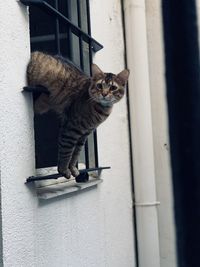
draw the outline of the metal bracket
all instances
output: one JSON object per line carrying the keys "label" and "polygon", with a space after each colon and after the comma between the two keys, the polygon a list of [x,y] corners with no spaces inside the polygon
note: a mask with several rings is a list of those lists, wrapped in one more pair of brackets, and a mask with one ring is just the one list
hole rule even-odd
{"label": "metal bracket", "polygon": [[48,95],[50,94],[47,88],[42,86],[25,86],[24,88],[23,86],[23,91],[27,92],[38,93],[44,93]]}
{"label": "metal bracket", "polygon": [[134,206],[145,207],[156,206],[160,205],[160,202],[158,201],[154,201],[152,202],[136,202],[135,201]]}

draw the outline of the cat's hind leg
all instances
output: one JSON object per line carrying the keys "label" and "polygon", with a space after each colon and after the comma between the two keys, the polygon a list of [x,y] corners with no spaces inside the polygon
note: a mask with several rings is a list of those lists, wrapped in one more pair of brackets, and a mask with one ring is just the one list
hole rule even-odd
{"label": "cat's hind leg", "polygon": [[35,113],[42,114],[48,112],[50,108],[49,97],[47,94],[42,93],[39,97],[35,102],[34,105],[34,109]]}

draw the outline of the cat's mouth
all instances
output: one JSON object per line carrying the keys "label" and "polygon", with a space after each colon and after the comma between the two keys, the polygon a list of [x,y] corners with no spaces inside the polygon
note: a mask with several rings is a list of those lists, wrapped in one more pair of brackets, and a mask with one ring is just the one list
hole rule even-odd
{"label": "cat's mouth", "polygon": [[113,103],[110,99],[102,98],[104,99],[100,99],[99,103],[103,106],[107,106],[108,107],[113,105]]}
{"label": "cat's mouth", "polygon": [[100,94],[101,95],[95,96],[91,96],[91,98],[93,101],[98,103],[102,105],[103,106],[107,107],[111,107],[114,103],[115,102],[113,98],[109,96],[108,95],[104,96]]}

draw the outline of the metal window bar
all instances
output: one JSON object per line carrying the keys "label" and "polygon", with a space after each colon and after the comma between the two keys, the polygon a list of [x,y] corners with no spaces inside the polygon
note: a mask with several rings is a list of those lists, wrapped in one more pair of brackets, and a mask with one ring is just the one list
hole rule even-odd
{"label": "metal window bar", "polygon": [[[109,167],[99,167],[97,168],[91,168],[79,170],[80,174],[76,179],[77,182],[87,182],[89,178],[88,172],[91,172],[98,171],[99,173],[100,174],[102,170],[109,169],[111,168]],[[37,181],[45,180],[50,179],[57,179],[61,177],[62,177],[62,175],[58,173],[56,174],[54,174],[46,176],[29,176],[31,177],[27,178],[26,183]]]}
{"label": "metal window bar", "polygon": [[[83,48],[83,42],[82,35],[80,35],[79,38],[79,43],[80,59],[80,63],[81,69],[85,70],[84,69],[84,65]],[[85,161],[86,167],[88,170],[89,166],[89,154],[88,143],[88,139],[85,144]],[[81,15],[80,0],[77,0],[77,4],[78,18],[78,24],[79,28],[82,28]],[[89,42],[89,48],[90,46],[90,40]],[[90,58],[90,63],[92,62]]]}
{"label": "metal window bar", "polygon": [[[55,32],[56,46],[57,53],[59,54],[61,53],[60,48],[60,44],[59,31],[60,33],[59,24],[59,20],[57,17],[55,22],[56,22],[55,28],[56,26]],[[58,9],[58,0],[55,0],[55,7],[57,11]]]}
{"label": "metal window bar", "polygon": [[84,32],[81,28],[77,26],[73,23],[66,17],[56,9],[49,4],[45,1],[41,0],[20,0],[21,2],[22,3],[27,6],[36,6],[40,8],[51,15],[63,21],[66,25],[70,26],[72,33],[79,37],[80,36],[82,36],[82,38],[87,44],[91,43],[92,49],[95,53],[96,52],[103,48],[103,46],[89,35],[89,34]]}
{"label": "metal window bar", "polygon": [[[74,24],[67,18],[61,14],[58,10],[58,0],[54,0],[55,8],[54,8],[44,1],[40,1],[36,0],[29,1],[21,0],[22,3],[26,5],[34,5],[39,7],[43,9],[52,15],[56,17],[55,31],[56,49],[58,54],[62,53],[61,52],[60,43],[60,38],[59,19],[62,19],[67,25],[67,33],[69,37],[70,49],[71,50],[72,40],[72,33],[79,37],[79,41],[80,63],[80,67],[81,71],[84,71],[84,66],[83,43],[84,40],[88,44],[89,48],[90,75],[91,74],[92,50],[95,52],[104,47],[101,45],[91,37],[90,17],[90,13],[89,0],[86,0],[87,20],[88,34],[82,31],[81,12],[80,0],[77,0],[78,27]],[[98,158],[97,135],[96,129],[93,134],[94,146],[94,152],[95,168],[90,168],[89,159],[89,148],[88,141],[86,141],[85,148],[85,158],[86,170],[80,170],[80,175],[76,179],[77,182],[87,182],[89,177],[88,172],[93,171],[97,171],[100,173],[104,169],[108,169],[111,167],[99,167]],[[57,174],[52,174],[54,175],[42,176],[36,177],[32,176],[27,179],[27,182],[30,182],[38,180],[57,179],[63,175]],[[42,92],[47,93],[46,89],[42,87],[33,88],[29,87],[24,87],[24,90],[30,92],[36,89],[38,92]],[[70,59],[65,59],[71,64],[75,65],[77,67]],[[68,8],[67,13],[70,18],[69,6],[68,2]],[[71,60],[71,51],[70,51],[69,55]]]}
{"label": "metal window bar", "polygon": [[[80,34],[79,38],[79,42],[80,58],[80,63],[81,69],[85,70],[84,69],[84,65],[83,50],[83,44],[82,35]],[[78,24],[79,28],[82,28],[81,17],[80,2],[81,1],[77,0],[77,4],[78,18]]]}
{"label": "metal window bar", "polygon": [[[94,143],[94,148],[95,162],[95,166],[97,167],[99,166],[98,155],[98,149],[97,136],[97,132],[95,129],[93,133]],[[89,0],[86,0],[87,15],[87,20],[88,30],[88,34],[91,35],[91,26],[90,15],[90,11]],[[89,48],[89,58],[90,62],[92,62],[92,50],[91,41],[90,39]],[[91,63],[90,65],[90,73],[92,73],[91,67]]]}
{"label": "metal window bar", "polygon": [[[70,25],[67,25],[67,33],[69,41],[69,54],[71,58],[72,52],[72,34]],[[67,6],[67,15],[69,19],[70,17],[69,4],[69,0]]]}

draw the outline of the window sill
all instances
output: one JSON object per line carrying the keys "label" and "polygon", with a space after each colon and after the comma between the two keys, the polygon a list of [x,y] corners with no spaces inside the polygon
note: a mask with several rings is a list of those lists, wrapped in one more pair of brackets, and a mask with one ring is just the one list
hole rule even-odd
{"label": "window sill", "polygon": [[[63,195],[77,193],[86,189],[88,189],[96,186],[101,183],[102,183],[103,180],[99,178],[100,174],[96,171],[92,172],[90,172],[89,181],[88,181],[84,183],[77,183],[74,177],[73,177],[68,180],[66,178],[62,177],[55,179],[50,180],[50,179],[38,181],[34,181],[34,184],[38,198],[41,199],[49,199],[57,197]],[[38,169],[36,171],[36,175],[42,176],[43,175],[50,175],[57,172],[57,167],[48,167],[50,168],[46,168]],[[79,163],[79,169],[84,169],[85,167],[84,163]]]}
{"label": "window sill", "polygon": [[[89,181],[85,183],[76,183],[75,179],[66,180],[65,178],[61,178],[61,180],[60,183],[58,178],[57,184],[55,183],[43,186],[39,185],[37,185],[37,182],[35,182],[37,195],[39,199],[49,199],[63,195],[77,193],[89,188],[95,187],[99,184],[102,183],[103,180],[99,178],[96,178],[90,177]],[[62,180],[63,179],[65,179],[65,181]]]}

